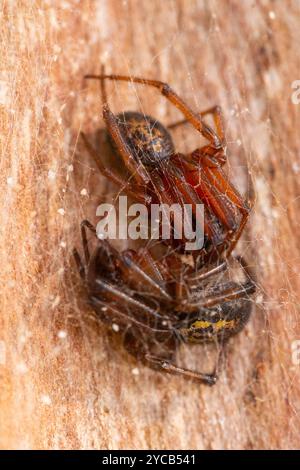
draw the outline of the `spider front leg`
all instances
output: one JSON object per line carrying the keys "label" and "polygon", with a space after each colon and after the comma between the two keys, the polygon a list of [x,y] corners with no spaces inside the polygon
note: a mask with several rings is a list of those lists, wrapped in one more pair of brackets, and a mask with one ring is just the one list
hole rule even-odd
{"label": "spider front leg", "polygon": [[142,162],[141,161],[137,161],[131,153],[126,142],[121,133],[116,117],[109,107],[106,102],[103,106],[103,116],[109,133],[116,145],[125,165],[133,176],[137,183],[146,185],[150,182],[150,178]]}
{"label": "spider front leg", "polygon": [[162,95],[181,111],[181,113],[185,116],[186,120],[206,138],[207,138],[214,147],[219,149],[222,147],[222,143],[213,129],[204,122],[200,116],[193,112],[191,108],[178,96],[168,84],[157,80],[146,79],[132,76],[118,75],[114,74],[106,75],[96,75],[88,74],[83,78],[90,79],[95,79],[103,81],[105,79],[137,83],[153,87],[159,90]]}
{"label": "spider front leg", "polygon": [[[214,106],[209,108],[197,114],[198,115],[202,118],[208,114],[212,114],[216,128],[217,134],[223,146],[226,145],[225,140],[224,125],[223,114],[220,106],[216,105]],[[176,121],[176,122],[168,126],[169,129],[173,129],[181,125],[189,122],[187,118],[182,120]]]}
{"label": "spider front leg", "polygon": [[[101,71],[101,75],[99,76],[100,82],[103,105],[103,117],[107,127],[110,136],[115,143],[125,165],[133,176],[138,184],[142,184],[146,185],[151,180],[142,162],[137,162],[133,155],[131,153],[122,135],[116,118],[109,108],[104,78],[105,78],[104,71],[104,67],[102,64]],[[102,165],[100,170],[103,174],[106,169]],[[113,174],[114,179],[119,183],[120,179]],[[113,177],[107,173],[108,177]],[[89,76],[85,76],[84,78],[89,78]]]}

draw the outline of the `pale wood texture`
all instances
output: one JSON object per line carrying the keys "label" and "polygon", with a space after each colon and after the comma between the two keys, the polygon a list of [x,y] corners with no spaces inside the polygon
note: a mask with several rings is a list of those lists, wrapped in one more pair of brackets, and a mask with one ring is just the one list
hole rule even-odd
{"label": "pale wood texture", "polygon": [[[125,1],[111,0],[19,1],[5,0],[1,5],[0,105],[1,115],[1,202],[0,255],[1,277],[0,446],[4,448],[193,448],[201,449],[299,448],[300,366],[293,365],[291,348],[294,340],[300,339],[299,322],[299,224],[300,170],[299,107],[291,102],[291,82],[299,78],[300,1],[192,1]],[[163,376],[139,365],[123,351],[116,336],[97,323],[86,304],[71,254],[74,245],[79,245],[79,222],[87,217],[95,223],[95,209],[100,200],[110,200],[114,188],[98,175],[94,165],[77,141],[80,128],[92,133],[103,126],[99,90],[96,83],[83,83],[83,73],[99,71],[101,61],[110,72],[134,74],[168,81],[197,111],[218,103],[224,108],[230,160],[229,173],[242,191],[247,191],[246,162],[251,170],[256,192],[255,209],[239,248],[255,265],[261,290],[258,296],[251,321],[244,332],[231,343],[226,370],[215,388],[206,388],[175,377]],[[137,109],[139,104],[135,91],[143,100],[143,109],[167,123],[179,118],[178,114],[157,93],[138,88],[109,85],[109,96],[114,110]],[[200,144],[196,133],[187,126],[175,134],[178,145],[183,150]],[[188,364],[206,368],[206,351],[195,346],[184,355]],[[139,376],[131,372],[138,366]]]}

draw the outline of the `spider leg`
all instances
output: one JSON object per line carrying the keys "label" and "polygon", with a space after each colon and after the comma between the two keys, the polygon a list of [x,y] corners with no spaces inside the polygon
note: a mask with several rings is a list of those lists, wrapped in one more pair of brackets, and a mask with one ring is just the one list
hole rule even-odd
{"label": "spider leg", "polygon": [[81,278],[84,280],[86,276],[85,269],[85,268],[82,261],[80,256],[77,250],[75,249],[73,249],[73,254],[79,273]]}
{"label": "spider leg", "polygon": [[[172,186],[176,191],[176,199],[180,199],[180,195],[184,195],[183,203],[191,204],[194,215],[197,216],[196,212],[196,208],[199,203],[204,203],[204,218],[203,222],[204,226],[204,232],[215,245],[219,245],[222,240],[219,224],[214,224],[208,213],[208,207],[212,206],[219,217],[226,224],[232,229],[232,224],[234,227],[235,220],[228,205],[223,204],[222,209],[220,206],[223,202],[218,198],[219,194],[205,181],[205,175],[199,175],[198,171],[193,170],[193,173],[184,174],[186,173],[176,166],[181,163],[175,162],[176,172],[169,177],[173,182]],[[231,224],[229,226],[228,218]]]}
{"label": "spider leg", "polygon": [[[105,309],[101,311],[109,311],[122,321],[124,321],[125,325],[135,326],[135,327],[148,330],[151,333],[167,334],[170,335],[170,327],[166,326],[165,328],[155,328],[149,325],[148,323],[137,320],[134,316],[127,314],[112,306],[107,304],[107,302],[103,301],[95,296],[91,296],[90,301],[91,305],[97,310],[98,308]],[[114,321],[112,317],[111,322]]]}
{"label": "spider leg", "polygon": [[142,248],[135,252],[135,260],[136,262],[144,272],[151,276],[151,278],[161,284],[165,283],[164,279],[165,267],[164,269],[160,261],[154,259],[149,250],[145,248]]}
{"label": "spider leg", "polygon": [[84,252],[85,260],[86,264],[88,264],[90,260],[90,254],[88,246],[87,236],[86,233],[86,229],[88,229],[96,235],[96,230],[91,223],[87,220],[83,220],[81,223],[81,231],[82,243]]}
{"label": "spider leg", "polygon": [[121,268],[127,280],[134,274],[134,280],[140,281],[140,284],[150,286],[155,293],[160,297],[168,301],[172,301],[172,297],[168,293],[162,286],[162,285],[155,280],[144,271],[133,258],[133,255],[137,255],[137,253],[132,253],[132,251],[124,251],[121,255],[122,262]]}
{"label": "spider leg", "polygon": [[[241,214],[241,219],[237,231],[233,230],[232,236],[229,233],[228,242],[228,247],[226,253],[228,257],[235,247],[240,237],[249,218],[251,209],[249,205],[241,196],[238,192],[225,177],[221,169],[213,168],[206,168],[205,173],[209,180],[211,184],[215,184],[215,187],[221,192],[226,195],[226,200],[239,210]],[[220,197],[221,207],[225,205]]]}
{"label": "spider leg", "polygon": [[257,284],[256,274],[254,270],[255,269],[252,269],[244,258],[245,257],[238,255],[240,256],[235,256],[234,258],[240,265],[246,274],[249,280],[255,285]]}
{"label": "spider leg", "polygon": [[[230,198],[232,202],[236,204],[242,215],[242,218],[238,230],[229,238],[228,243],[228,247],[226,253],[227,257],[231,254],[235,247],[242,233],[250,215],[250,213],[254,205],[255,192],[254,192],[252,179],[250,174],[248,172],[250,187],[250,193],[248,196],[246,201],[242,199],[238,192],[233,187],[231,188],[233,191],[226,192],[226,196]],[[224,177],[219,171],[219,177],[225,178]],[[227,186],[229,183],[227,181]]]}
{"label": "spider leg", "polygon": [[230,238],[229,239],[228,247],[226,252],[226,256],[228,256],[231,254],[235,247],[239,239],[248,220],[250,214],[249,211],[243,210],[242,213],[242,220],[239,227],[238,231]]}
{"label": "spider leg", "polygon": [[161,93],[164,96],[176,107],[180,110],[187,120],[196,129],[206,138],[211,142],[215,148],[222,148],[222,143],[213,129],[204,122],[200,116],[193,112],[191,108],[176,94],[168,84],[160,81],[140,78],[138,77],[111,74],[109,75],[92,75],[90,74],[83,77],[87,79],[96,79],[101,80],[106,79],[124,81],[135,83],[139,83],[145,85],[157,88]]}
{"label": "spider leg", "polygon": [[[125,140],[120,132],[118,124],[115,115],[111,111],[108,105],[108,100],[105,85],[105,80],[106,76],[104,73],[104,67],[102,64],[101,71],[101,75],[98,76],[100,81],[101,93],[103,105],[103,117],[105,121],[108,131],[110,135],[114,141],[126,166],[139,184],[147,184],[150,180],[149,176],[142,162],[137,162],[129,150]],[[88,79],[88,76],[84,77]]]}
{"label": "spider leg", "polygon": [[[236,282],[228,282],[221,286],[221,292],[216,292],[215,294],[204,297],[193,303],[188,301],[182,302],[178,309],[183,308],[184,312],[189,313],[196,311],[200,308],[207,308],[227,301],[241,298],[245,295],[249,295],[253,294],[256,290],[256,279],[255,274],[246,261],[242,256],[234,257],[246,274],[247,280],[243,283],[239,284]],[[217,268],[215,268],[211,271],[213,271]],[[223,265],[221,263],[220,267]]]}
{"label": "spider leg", "polygon": [[[187,163],[191,160],[201,165],[201,182],[197,183],[199,180],[199,173],[195,171],[193,176],[191,171],[192,185],[196,190],[201,198],[204,199],[216,215],[229,230],[234,235],[228,236],[227,257],[230,254],[236,245],[242,233],[249,216],[250,210],[249,204],[245,202],[241,196],[231,183],[226,178],[220,167],[226,162],[226,157],[225,153],[213,148],[210,146],[206,146],[197,149],[186,159]],[[224,133],[224,128],[221,107],[215,106],[200,113],[201,117],[212,112],[218,135],[223,146],[226,145]],[[236,206],[242,214],[242,218],[237,228],[235,208]],[[173,127],[187,121],[185,120],[170,126]]]}
{"label": "spider leg", "polygon": [[199,299],[195,302],[183,301],[179,306],[178,304],[177,310],[182,310],[186,313],[191,313],[196,311],[202,308],[208,308],[218,304],[221,304],[225,302],[241,298],[246,295],[252,295],[256,290],[256,285],[251,279],[242,284],[232,283],[224,284],[222,293],[216,293],[207,297],[203,297],[200,301]]}
{"label": "spider leg", "polygon": [[[88,243],[86,234],[86,230],[87,228],[93,232],[94,233],[96,233],[96,230],[88,220],[83,220],[81,223],[81,232],[82,244],[84,252],[85,261],[86,265],[88,264],[90,259],[90,255],[88,247]],[[78,249],[74,249],[73,251],[73,255],[81,278],[85,279],[86,273],[85,267],[77,250]]]}
{"label": "spider leg", "polygon": [[[196,114],[201,116],[201,118],[209,114],[212,114],[216,126],[217,134],[221,141],[224,146],[225,144],[224,125],[223,118],[223,114],[220,106],[216,105]],[[188,122],[188,119],[184,119],[175,122],[170,125],[166,126],[170,129],[176,128],[177,127]]]}
{"label": "spider leg", "polygon": [[82,242],[84,253],[85,261],[86,265],[88,265],[90,261],[90,254],[88,246],[88,242],[86,233],[88,228],[91,232],[92,232],[99,242],[100,243],[106,247],[112,257],[116,252],[113,248],[106,240],[102,240],[98,239],[96,230],[94,226],[86,219],[84,219],[81,223],[81,232]]}
{"label": "spider leg", "polygon": [[121,156],[123,159],[124,163],[139,184],[143,184],[146,185],[150,182],[150,178],[142,162],[141,161],[137,161],[131,153],[125,140],[122,135],[116,118],[114,114],[110,109],[107,103],[104,103],[103,108],[103,117],[107,127],[108,132],[115,143]]}
{"label": "spider leg", "polygon": [[146,345],[140,335],[137,335],[135,330],[128,330],[125,335],[124,340],[124,346],[128,352],[149,367],[155,370],[172,374],[180,375],[185,377],[207,385],[214,385],[217,380],[217,373],[219,372],[220,356],[218,354],[217,364],[211,374],[187,369],[176,365],[173,360],[176,349],[178,345],[177,341],[174,336],[165,337],[165,341],[160,352],[154,353],[156,354],[151,353],[151,349],[155,346],[155,336],[151,339],[153,340]]}
{"label": "spider leg", "polygon": [[[97,237],[99,245],[99,246],[104,245],[108,251],[110,256],[114,259],[115,265],[119,267],[125,276],[127,280],[130,274],[130,269],[132,269],[133,273],[145,283],[148,283],[160,296],[169,301],[173,299],[170,296],[161,285],[144,272],[132,258],[132,253],[136,254],[135,252],[131,252],[131,256],[129,256],[129,250],[125,251],[121,254],[111,246],[107,240],[102,240]],[[108,296],[117,299],[117,301],[124,302],[134,308],[135,307],[144,313],[149,315],[158,319],[167,320],[169,317],[160,315],[157,311],[145,304],[123,292],[115,285],[97,277],[95,281],[96,285],[100,287]],[[82,240],[86,264],[88,265],[90,261],[90,255],[88,247],[88,243],[86,233],[86,229],[89,229],[96,237],[96,230],[88,220],[84,220],[81,224],[81,228]],[[78,252],[76,258],[77,263],[78,261]]]}
{"label": "spider leg", "polygon": [[134,199],[137,199],[146,204],[148,204],[151,202],[151,198],[144,194],[144,189],[142,186],[138,185],[135,187],[127,181],[119,176],[117,173],[105,167],[101,160],[100,156],[99,156],[94,148],[88,140],[85,134],[82,131],[80,134],[88,152],[95,162],[101,174],[112,181],[120,187],[125,189],[127,193],[134,197]]}
{"label": "spider leg", "polygon": [[205,272],[197,272],[192,274],[187,277],[187,281],[189,282],[196,281],[202,281],[212,276],[220,273],[227,270],[228,269],[228,265],[226,261],[223,262],[217,266]]}
{"label": "spider leg", "polygon": [[158,311],[136,299],[133,296],[133,291],[124,292],[115,285],[112,284],[101,279],[97,278],[94,282],[101,291],[101,293],[105,293],[110,300],[116,299],[122,306],[127,305],[131,308],[135,308],[139,312],[144,314],[151,318],[155,318],[160,321],[164,321],[169,320],[169,316],[159,314]]}
{"label": "spider leg", "polygon": [[[173,299],[162,286],[142,269],[134,258],[139,258],[140,254],[132,250],[124,250],[121,254],[116,250],[105,240],[98,239],[95,227],[87,220],[83,220],[81,223],[81,229],[82,243],[84,251],[85,261],[87,265],[90,261],[90,255],[88,247],[88,243],[86,233],[86,229],[88,229],[97,237],[99,244],[105,245],[111,256],[115,258],[118,266],[126,277],[127,281],[133,273],[135,275],[134,280],[136,284],[137,279],[144,284],[150,285],[158,295],[166,300],[170,301]],[[80,273],[85,272],[82,261],[76,249],[74,251],[74,256]],[[107,290],[118,295],[115,290],[115,286],[105,285],[103,280],[103,286],[101,280],[97,279],[96,282]],[[147,263],[149,264],[151,259],[152,265],[152,269],[154,269],[154,261],[149,252],[147,254]],[[156,272],[158,274],[158,266],[155,266]],[[132,302],[137,305],[137,301]],[[152,314],[156,315],[153,310]]]}
{"label": "spider leg", "polygon": [[216,294],[211,296],[207,298],[203,298],[201,301],[193,302],[182,302],[176,309],[186,313],[193,312],[201,308],[207,308],[212,307],[215,305],[222,304],[223,302],[227,302],[231,300],[239,299],[244,296],[253,294],[256,289],[256,285],[249,281],[239,287],[238,283],[235,288],[226,290],[221,294]]}
{"label": "spider leg", "polygon": [[150,366],[165,372],[169,373],[183,376],[190,379],[195,380],[204,384],[212,386],[216,383],[218,378],[217,371],[219,369],[217,366],[211,374],[192,370],[184,368],[179,366],[174,363],[154,355],[146,354],[144,358],[145,360]]}

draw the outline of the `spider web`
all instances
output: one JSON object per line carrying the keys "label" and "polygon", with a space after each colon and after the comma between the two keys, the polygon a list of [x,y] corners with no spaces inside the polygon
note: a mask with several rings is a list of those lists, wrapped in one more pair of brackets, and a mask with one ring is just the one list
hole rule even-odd
{"label": "spider web", "polygon": [[[196,64],[194,55],[190,53],[179,11],[172,19],[176,25],[161,48],[148,57],[146,70],[132,64],[124,54],[118,41],[113,41],[111,46],[119,58],[117,66],[107,65],[108,71],[133,75],[160,78],[168,82],[197,112],[215,104],[221,104],[225,115],[225,128],[228,150],[227,174],[246,199],[251,191],[251,178],[254,186],[254,210],[235,252],[248,260],[250,265],[257,273],[257,295],[250,299],[253,304],[253,314],[247,329],[230,342],[228,363],[221,379],[227,391],[231,380],[241,381],[246,410],[234,408],[234,413],[240,425],[246,420],[248,427],[243,445],[256,445],[267,446],[271,437],[264,437],[264,426],[259,422],[260,434],[254,438],[252,434],[255,421],[253,408],[257,407],[257,402],[264,402],[270,394],[275,403],[292,389],[296,371],[290,373],[291,360],[280,361],[281,375],[284,379],[277,392],[267,390],[266,382],[261,384],[261,369],[271,367],[271,362],[279,359],[281,349],[285,348],[280,331],[271,329],[275,317],[284,310],[291,312],[290,321],[297,309],[297,302],[288,272],[292,265],[283,269],[282,288],[289,291],[288,300],[281,300],[271,289],[266,289],[259,276],[266,270],[274,273],[288,261],[280,255],[281,233],[276,227],[276,220],[287,215],[288,207],[282,203],[266,171],[268,165],[272,166],[271,146],[293,158],[293,154],[272,125],[269,113],[270,100],[280,86],[281,78],[271,62],[266,64],[263,73],[267,88],[253,97],[251,82],[241,69],[239,61],[243,62],[242,56],[249,47],[244,43],[240,50],[227,53],[228,66],[222,67],[224,45],[221,22],[215,3],[205,6],[205,15],[208,19],[206,26],[198,31],[200,44],[205,44],[201,65]],[[108,84],[109,103],[114,111],[138,110],[146,115],[150,114],[165,124],[181,119],[178,111],[157,92],[142,86],[116,83]],[[209,371],[214,364],[215,356],[210,346],[195,346],[178,354],[180,362],[188,367]],[[173,132],[177,151],[185,153],[206,143],[188,124]],[[151,388],[152,373],[146,374],[139,364],[132,368],[132,375],[143,374],[143,383],[148,380],[146,387]],[[291,402],[290,426],[297,426],[298,414],[295,407]],[[123,188],[106,195],[104,200],[116,202]],[[266,11],[266,18],[260,28],[268,30],[272,11]],[[180,80],[176,79],[170,66],[173,60],[178,65]],[[261,411],[269,422],[271,409],[267,407]],[[227,414],[218,418],[221,424],[231,422]],[[95,93],[96,86],[87,84],[87,93]],[[94,193],[89,197],[100,202],[99,195]],[[127,243],[117,245],[120,250],[127,247]],[[103,52],[103,62],[110,54]],[[269,55],[268,49],[260,55]],[[232,401],[236,398],[231,392]],[[234,276],[233,270],[228,276]],[[288,332],[282,332],[283,338]],[[149,427],[154,424],[149,420]],[[294,172],[298,171],[294,165]]]}
{"label": "spider web", "polygon": [[[4,323],[9,312],[12,319],[11,331],[5,339],[7,360],[14,364],[15,392],[12,404],[22,425],[17,432],[18,446],[145,448],[297,448],[299,439],[299,366],[292,361],[292,345],[299,337],[299,221],[299,154],[298,119],[289,101],[290,83],[297,78],[297,58],[299,4],[287,9],[283,2],[146,2],[141,9],[133,2],[79,2],[65,1],[58,5],[49,0],[39,8],[31,6],[23,18],[9,5],[14,27],[5,39],[0,99],[5,110],[8,90],[12,90],[9,126],[5,128],[2,155],[8,155],[9,140],[14,129],[11,166],[3,159],[3,172],[7,177],[3,194],[3,232],[8,237],[2,245]],[[104,128],[98,83],[80,83],[83,73],[99,73],[100,63],[104,63],[108,72],[155,78],[165,81],[197,112],[218,103],[223,108],[228,149],[227,175],[245,197],[251,190],[249,171],[254,185],[254,209],[235,252],[247,259],[257,278],[257,294],[251,298],[253,313],[245,329],[229,343],[226,364],[217,386],[211,389],[150,370],[130,357],[122,348],[123,338],[116,321],[111,327],[102,325],[87,304],[86,292],[75,269],[71,253],[74,246],[80,247],[79,224],[84,218],[96,222],[96,207],[102,202],[116,202],[121,190],[100,176],[94,163],[84,150],[79,134],[82,129],[89,136],[106,163],[119,169],[118,160],[104,153],[98,129]],[[108,83],[108,97],[112,111],[136,110],[154,116],[165,125],[181,118],[177,110],[154,90],[139,85]],[[190,368],[211,371],[217,352],[209,346],[196,345],[179,349],[177,361]],[[176,148],[184,154],[206,143],[191,126],[186,125],[173,131]],[[279,19],[291,34],[291,44],[287,51],[285,33],[279,29]],[[41,426],[36,432],[31,418],[36,412]],[[49,424],[49,411],[55,408],[53,428]],[[23,378],[32,373],[34,387]],[[127,243],[116,243],[118,250],[127,249]],[[11,80],[12,59],[17,63]],[[2,381],[9,391],[10,380]],[[232,280],[236,270],[229,271]],[[22,190],[22,197],[14,196]]]}

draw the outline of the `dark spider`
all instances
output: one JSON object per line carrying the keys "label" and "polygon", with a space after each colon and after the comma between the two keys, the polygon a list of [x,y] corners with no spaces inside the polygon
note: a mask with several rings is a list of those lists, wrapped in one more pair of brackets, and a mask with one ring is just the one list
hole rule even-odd
{"label": "dark spider", "polygon": [[[82,136],[89,152],[95,159],[100,172],[122,187],[127,192],[148,205],[157,201],[171,205],[175,203],[205,204],[205,227],[206,244],[200,252],[193,268],[184,268],[178,257],[167,256],[165,261],[156,260],[148,250],[118,252],[105,240],[98,240],[96,249],[90,257],[86,233],[86,227],[96,234],[94,227],[87,221],[82,221],[82,236],[85,261],[81,261],[78,251],[73,251],[81,276],[85,282],[90,303],[103,321],[110,324],[117,323],[124,336],[124,345],[129,352],[152,368],[183,375],[211,385],[216,381],[223,353],[223,347],[227,339],[241,330],[250,316],[252,303],[250,296],[256,290],[252,275],[243,258],[236,258],[246,278],[238,281],[224,280],[231,257],[229,257],[241,234],[249,215],[249,207],[225,176],[221,168],[225,161],[225,141],[220,107],[215,107],[196,115],[172,90],[168,85],[157,81],[116,75],[86,76],[100,79],[104,98],[103,115],[113,147],[122,158],[135,183],[124,180],[116,173],[105,167],[84,134]],[[210,143],[188,155],[176,154],[170,134],[161,123],[150,117],[136,112],[126,112],[115,116],[107,106],[104,84],[106,78],[140,83],[158,88],[164,96],[182,111],[187,121],[191,123]],[[221,346],[215,370],[210,374],[188,370],[174,364],[174,356],[181,341],[191,343],[214,342]],[[202,116],[213,113],[217,133],[203,121]]]}
{"label": "dark spider", "polygon": [[[188,291],[183,299],[176,296],[177,285],[171,273],[162,262],[154,259],[148,250],[143,249],[138,252],[127,250],[120,253],[110,245],[109,241],[97,239],[97,246],[91,257],[86,234],[86,227],[96,235],[96,229],[87,221],[82,221],[81,229],[85,262],[83,263],[77,251],[74,250],[75,259],[81,276],[85,283],[90,304],[102,321],[111,325],[115,323],[124,335],[124,346],[132,355],[152,368],[172,373],[176,373],[212,385],[216,382],[223,354],[223,348],[227,340],[242,329],[250,316],[252,304],[250,295],[256,291],[251,272],[242,258],[236,258],[247,278],[239,282],[222,279],[228,268],[227,260],[205,271],[200,270],[193,274],[186,275],[184,281]],[[213,373],[208,374],[181,368],[174,363],[174,356],[181,342],[192,343],[213,342],[220,346],[217,364]]]}

